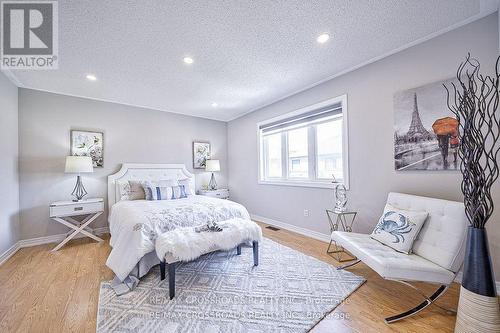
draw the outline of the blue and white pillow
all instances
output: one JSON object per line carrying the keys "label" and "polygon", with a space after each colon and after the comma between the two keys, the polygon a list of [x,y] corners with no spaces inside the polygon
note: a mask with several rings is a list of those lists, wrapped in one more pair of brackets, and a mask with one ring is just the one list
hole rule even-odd
{"label": "blue and white pillow", "polygon": [[167,180],[163,181],[151,181],[143,182],[142,185],[144,189],[146,200],[154,201],[155,200],[170,200],[175,199],[186,198],[187,196],[184,185],[179,185],[177,181],[173,180]]}
{"label": "blue and white pillow", "polygon": [[[172,179],[170,180],[166,180],[146,181],[140,182],[143,188],[145,193],[145,200],[167,200],[171,199],[171,189],[170,191],[166,188],[170,188],[174,186],[178,186],[178,182]],[[160,188],[160,196],[157,195],[153,196],[154,193],[158,193],[156,188]],[[158,197],[163,199],[157,199]],[[163,190],[163,195],[161,194]]]}
{"label": "blue and white pillow", "polygon": [[184,186],[184,191],[185,189],[186,196],[195,195],[192,192],[190,185],[190,181],[187,177],[186,179],[182,179],[178,180],[178,184],[181,186]]}
{"label": "blue and white pillow", "polygon": [[149,186],[145,185],[144,188],[146,196],[146,200],[153,200],[151,201],[160,200],[170,200],[172,197],[172,189],[171,187]]}
{"label": "blue and white pillow", "polygon": [[171,187],[172,191],[172,195],[171,199],[176,199],[187,198],[187,195],[186,190],[184,185],[178,185],[180,186],[175,186]]}
{"label": "blue and white pillow", "polygon": [[428,213],[424,211],[415,211],[399,209],[389,204],[387,204],[384,209],[384,213],[375,227],[370,237],[402,253],[410,254],[412,249],[413,244],[426,220],[428,215]]}

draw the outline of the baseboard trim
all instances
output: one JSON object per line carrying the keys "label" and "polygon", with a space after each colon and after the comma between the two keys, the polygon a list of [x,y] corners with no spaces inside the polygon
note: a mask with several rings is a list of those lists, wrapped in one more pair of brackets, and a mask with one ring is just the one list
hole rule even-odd
{"label": "baseboard trim", "polygon": [[[11,257],[19,250],[23,248],[41,245],[60,242],[67,237],[67,234],[55,234],[57,235],[52,235],[21,240],[17,242],[10,248],[6,251],[0,255],[0,266],[5,262]],[[109,233],[109,227],[101,227],[93,229],[96,235],[100,235]],[[75,239],[87,237],[81,234],[80,234],[72,238]]]}
{"label": "baseboard trim", "polygon": [[[22,240],[17,243],[20,243],[20,248],[30,247],[35,246],[53,243],[59,242],[63,240],[67,237],[67,234],[58,234]],[[96,235],[101,235],[109,232],[109,227],[101,227],[93,229]],[[86,236],[79,234],[72,239],[86,238]]]}
{"label": "baseboard trim", "polygon": [[11,257],[20,249],[19,244],[19,242],[14,243],[9,249],[7,249],[4,253],[0,254],[0,265],[1,265],[5,262]]}
{"label": "baseboard trim", "polygon": [[271,225],[306,236],[328,243],[330,242],[330,235],[322,233],[305,228],[300,227],[280,221],[268,218],[254,214],[250,214],[252,220],[265,223]]}
{"label": "baseboard trim", "polygon": [[[309,229],[300,227],[276,220],[257,215],[253,214],[250,214],[252,220],[265,223],[274,226],[279,227],[286,230],[298,233],[302,235],[306,236],[326,242],[330,242],[330,236],[325,234],[320,233]],[[462,271],[460,271],[455,278],[455,282],[461,283],[462,279]],[[500,281],[496,281],[496,287],[498,292],[500,292]]]}

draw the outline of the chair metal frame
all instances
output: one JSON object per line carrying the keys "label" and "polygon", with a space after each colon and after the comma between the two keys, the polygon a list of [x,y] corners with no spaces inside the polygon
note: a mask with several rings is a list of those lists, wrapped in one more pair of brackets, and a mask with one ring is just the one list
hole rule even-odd
{"label": "chair metal frame", "polygon": [[[448,289],[455,279],[458,273],[457,271],[454,276],[453,280],[448,284],[440,284],[436,291],[430,296],[427,296],[425,292],[413,285],[408,281],[392,279],[386,279],[386,280],[398,282],[412,288],[420,294],[424,299],[424,301],[413,308],[398,314],[385,318],[384,320],[386,324],[390,324],[395,322],[412,316],[420,312],[426,308],[433,304],[437,306],[446,311],[456,313],[456,310],[444,308],[434,302],[441,297]],[[337,267],[337,270],[343,270],[357,264],[362,261],[358,259],[352,262],[342,266]]]}

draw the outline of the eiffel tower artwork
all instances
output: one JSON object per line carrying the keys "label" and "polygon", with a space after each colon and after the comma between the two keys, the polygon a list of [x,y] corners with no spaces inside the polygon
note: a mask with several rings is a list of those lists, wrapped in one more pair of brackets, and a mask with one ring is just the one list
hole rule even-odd
{"label": "eiffel tower artwork", "polygon": [[417,95],[418,94],[414,93],[414,99],[412,117],[411,123],[408,131],[406,135],[409,141],[417,142],[423,140],[427,140],[432,138],[432,134],[431,134],[426,130],[421,121],[419,112],[418,107]]}
{"label": "eiffel tower artwork", "polygon": [[447,94],[442,84],[457,84],[456,79],[434,82],[426,85],[394,93],[394,165],[396,171],[421,170],[459,170],[459,161],[457,151],[458,139],[450,134],[445,139],[443,135],[438,136],[435,127],[437,123],[453,117],[447,106]]}

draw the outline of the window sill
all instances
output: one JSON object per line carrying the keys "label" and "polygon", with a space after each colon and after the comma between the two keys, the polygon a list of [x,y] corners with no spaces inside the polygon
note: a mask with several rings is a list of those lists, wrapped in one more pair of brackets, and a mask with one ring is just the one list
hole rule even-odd
{"label": "window sill", "polygon": [[[316,182],[306,181],[274,180],[259,180],[257,184],[264,185],[290,186],[301,187],[317,188],[334,189],[334,184],[330,182],[319,182],[321,181]],[[348,189],[348,187],[346,184],[346,189]]]}

